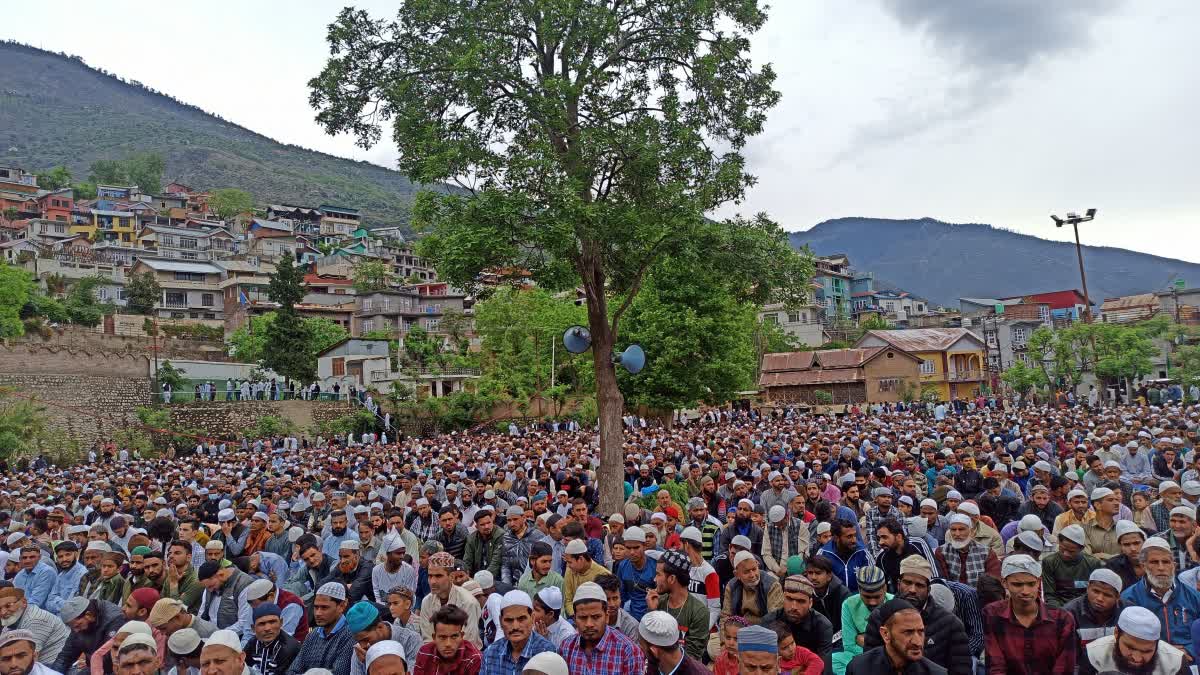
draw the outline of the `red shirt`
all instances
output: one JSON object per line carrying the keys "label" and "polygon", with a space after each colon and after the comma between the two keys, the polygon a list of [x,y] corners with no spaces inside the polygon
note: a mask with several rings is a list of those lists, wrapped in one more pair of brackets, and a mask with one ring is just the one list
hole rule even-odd
{"label": "red shirt", "polygon": [[1069,612],[1040,603],[1038,616],[1029,627],[1022,626],[1014,616],[1009,600],[1000,600],[987,605],[982,612],[988,675],[1071,675],[1075,669],[1077,653],[1074,618]]}
{"label": "red shirt", "polygon": [[419,649],[415,665],[412,671],[412,675],[478,675],[481,669],[482,661],[481,653],[474,645],[464,639],[460,646],[459,650],[453,659],[443,659],[437,650],[433,642],[426,643]]}

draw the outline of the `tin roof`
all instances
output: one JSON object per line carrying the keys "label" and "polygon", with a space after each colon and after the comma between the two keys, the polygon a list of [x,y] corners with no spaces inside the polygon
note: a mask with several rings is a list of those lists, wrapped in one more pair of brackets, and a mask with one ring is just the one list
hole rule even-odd
{"label": "tin roof", "polygon": [[1159,306],[1159,299],[1152,293],[1146,294],[1141,294],[1104,299],[1101,309],[1102,312],[1122,310],[1122,309],[1141,308],[1147,306]]}
{"label": "tin roof", "polygon": [[921,328],[919,329],[889,330],[870,330],[860,339],[859,343],[872,336],[906,352],[919,352],[944,351],[963,338],[968,338],[982,345],[982,341],[967,329],[961,328]]}

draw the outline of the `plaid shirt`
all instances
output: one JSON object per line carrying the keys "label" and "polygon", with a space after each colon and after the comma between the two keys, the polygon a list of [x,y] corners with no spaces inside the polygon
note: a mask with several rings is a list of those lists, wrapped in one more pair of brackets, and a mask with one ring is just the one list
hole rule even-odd
{"label": "plaid shirt", "polygon": [[1077,651],[1074,618],[1069,612],[1040,603],[1039,614],[1031,626],[1026,628],[1013,616],[1010,600],[1000,600],[987,605],[983,610],[983,620],[986,643],[987,672],[992,675],[1071,675],[1075,671]]}
{"label": "plaid shirt", "polygon": [[609,626],[604,635],[591,652],[582,649],[579,635],[574,635],[564,640],[560,648],[560,654],[566,661],[569,673],[581,675],[641,675],[645,670],[645,659],[639,647],[621,632]]}
{"label": "plaid shirt", "polygon": [[897,507],[893,505],[889,509],[887,514],[883,514],[877,506],[873,506],[865,513],[868,551],[874,559],[880,556],[880,547],[878,541],[877,528],[879,524],[889,519],[896,519],[900,524],[907,539],[908,532],[907,521]]}
{"label": "plaid shirt", "polygon": [[421,646],[417,653],[416,662],[412,671],[412,675],[479,675],[482,665],[482,656],[478,649],[465,639],[461,642],[458,652],[453,659],[444,659],[439,655],[434,642],[428,642]]}
{"label": "plaid shirt", "polygon": [[487,675],[520,675],[531,658],[541,652],[557,652],[551,641],[536,632],[531,632],[529,639],[516,661],[512,660],[510,643],[507,638],[499,638],[485,649],[483,656],[483,672]]}

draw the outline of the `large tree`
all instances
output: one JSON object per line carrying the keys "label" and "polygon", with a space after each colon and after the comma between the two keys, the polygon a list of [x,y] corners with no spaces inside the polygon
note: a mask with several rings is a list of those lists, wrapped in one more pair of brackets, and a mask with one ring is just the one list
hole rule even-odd
{"label": "large tree", "polygon": [[470,288],[482,270],[504,267],[529,271],[538,283],[551,288],[582,287],[586,301],[600,418],[601,509],[612,512],[622,503],[622,398],[609,354],[618,344],[620,323],[650,270],[682,244],[757,242],[746,249],[771,252],[772,258],[745,260],[724,270],[755,282],[735,285],[759,302],[774,296],[799,301],[807,268],[790,250],[780,229],[763,218],[716,223],[704,216],[723,204],[741,199],[752,180],[740,151],[749,137],[762,131],[767,111],[779,100],[770,66],[756,67],[749,57],[749,37],[767,20],[756,0],[477,0],[408,0],[393,20],[377,20],[361,9],[345,8],[328,30],[332,58],[309,86],[318,121],[331,133],[351,132],[365,148],[379,142],[386,121],[399,150],[398,166],[417,182],[458,181],[467,192],[420,195],[414,210],[415,224],[432,232],[421,244],[422,254],[433,257],[443,278]]}
{"label": "large tree", "polygon": [[310,351],[311,335],[303,320],[296,312],[293,306],[304,297],[303,277],[304,269],[295,265],[291,256],[285,254],[279,261],[268,285],[268,297],[281,306],[266,330],[266,339],[262,351],[262,362],[264,366],[284,377],[303,383],[311,382],[316,374],[316,354]]}
{"label": "large tree", "polygon": [[254,211],[254,197],[248,192],[235,188],[221,188],[213,191],[209,197],[208,204],[211,211],[222,220],[230,220],[242,213]]}
{"label": "large tree", "polygon": [[153,274],[149,272],[131,275],[126,286],[126,305],[129,310],[137,314],[147,315],[153,312],[156,305],[160,302],[162,295],[162,288]]}

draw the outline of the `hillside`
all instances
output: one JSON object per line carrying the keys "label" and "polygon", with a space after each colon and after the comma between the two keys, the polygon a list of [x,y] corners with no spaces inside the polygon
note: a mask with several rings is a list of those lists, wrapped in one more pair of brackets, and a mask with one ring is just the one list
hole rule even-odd
{"label": "hillside", "polygon": [[[843,218],[822,222],[809,230],[790,234],[794,248],[807,244],[816,255],[846,254],[855,269],[872,272],[883,286],[893,285],[940,304],[957,308],[958,298],[1012,296],[1035,292],[1081,288],[1074,244],[1050,241],[979,224],[950,224],[931,219],[895,220],[869,218]],[[1173,274],[1186,280],[1189,288],[1200,282],[1200,265],[1117,248],[1085,246],[1083,252],[1091,300],[1098,306],[1106,298],[1164,289]]]}
{"label": "hillside", "polygon": [[392,225],[407,222],[408,206],[417,188],[401,173],[364,162],[356,162],[278,142],[152,90],[89,67],[82,60],[13,43],[0,43],[0,162],[35,171],[62,164],[70,168],[78,180],[86,179],[88,166],[97,159],[117,159],[136,151],[155,151],[165,158],[164,182],[178,181],[198,189],[240,187],[251,192],[259,203],[286,202],[312,206],[328,203],[360,208],[370,226]]}

